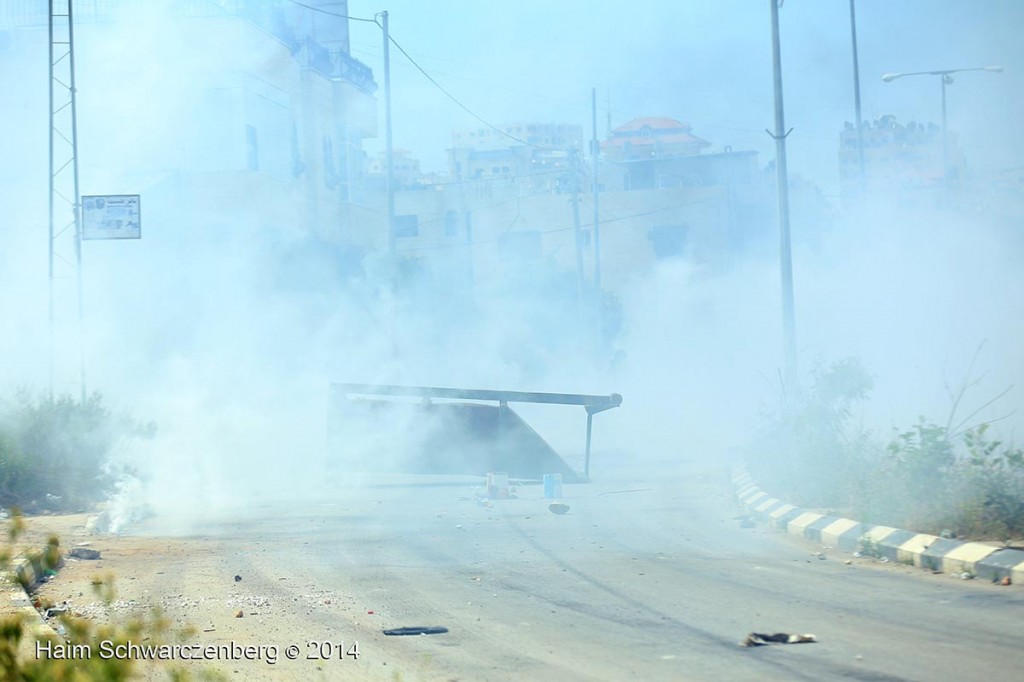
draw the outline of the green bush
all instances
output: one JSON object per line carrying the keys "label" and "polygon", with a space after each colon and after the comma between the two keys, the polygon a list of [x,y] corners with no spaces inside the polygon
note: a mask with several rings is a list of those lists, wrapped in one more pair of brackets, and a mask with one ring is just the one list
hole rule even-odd
{"label": "green bush", "polygon": [[[865,399],[871,387],[870,377],[855,359],[850,358],[815,368],[810,388],[777,415],[767,414],[756,449],[748,459],[748,467],[763,487],[800,506],[830,509],[870,524],[888,525],[937,534],[947,531],[955,536],[1005,540],[1024,538],[1024,451],[987,438],[988,424],[964,429],[964,423],[955,426],[952,413],[944,427],[922,418],[911,428],[895,432],[885,446],[876,435],[851,425],[854,404]],[[964,394],[962,389],[951,412]]]}
{"label": "green bush", "polygon": [[1005,541],[1015,538],[1024,538],[1024,450],[1003,445],[1001,441],[989,441],[986,436],[988,425],[983,424],[966,432],[963,437],[966,453],[959,463],[963,476],[965,493],[960,511],[959,519],[962,534],[987,535]]}
{"label": "green bush", "polygon": [[812,372],[810,385],[807,391],[791,398],[776,414],[765,414],[758,438],[758,445],[749,461],[751,472],[767,488],[802,506],[825,507],[842,504],[844,488],[859,460],[857,452],[871,445],[865,439],[862,430],[849,426],[854,406],[866,399],[872,386],[872,378],[855,358],[846,358],[827,365],[819,365]]}
{"label": "green bush", "polygon": [[59,511],[79,510],[105,497],[115,482],[107,467],[111,454],[134,438],[153,436],[155,425],[142,425],[126,416],[114,413],[104,405],[101,394],[95,393],[83,402],[67,396],[34,395],[23,391],[0,408],[0,506],[18,506],[29,512],[44,509]]}

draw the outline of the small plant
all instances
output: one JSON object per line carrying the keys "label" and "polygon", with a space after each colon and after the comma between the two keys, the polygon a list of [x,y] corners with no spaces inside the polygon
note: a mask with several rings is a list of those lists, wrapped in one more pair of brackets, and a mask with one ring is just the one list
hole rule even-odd
{"label": "small plant", "polygon": [[868,535],[863,535],[858,540],[859,551],[861,555],[874,558],[881,558],[882,554],[880,545]]}
{"label": "small plant", "polygon": [[[134,679],[138,671],[135,659],[85,654],[100,651],[99,643],[108,642],[115,646],[131,641],[157,645],[171,638],[181,641],[192,632],[188,629],[172,632],[169,622],[157,609],[147,616],[103,625],[68,614],[60,615],[59,622],[65,637],[54,635],[33,636],[29,617],[20,612],[0,620],[0,679],[11,682],[47,682],[53,680],[72,680],[76,682],[118,682]],[[8,539],[0,554],[0,573],[10,572],[14,544],[25,528],[21,514],[14,510],[8,523]],[[225,680],[219,673],[202,670],[195,677],[178,665],[167,668],[169,679],[179,682],[194,680]],[[108,606],[115,600],[115,593],[112,575],[94,578],[92,585],[95,594]],[[45,549],[35,557],[46,565],[56,567],[59,562],[59,538],[51,535]],[[61,658],[53,655],[22,655],[27,641],[35,652],[43,651],[78,652],[78,656]]]}

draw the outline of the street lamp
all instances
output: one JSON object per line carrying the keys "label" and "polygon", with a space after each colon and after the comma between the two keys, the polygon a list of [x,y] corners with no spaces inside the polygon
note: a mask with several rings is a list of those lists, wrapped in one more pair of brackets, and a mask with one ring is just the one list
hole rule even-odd
{"label": "street lamp", "polygon": [[943,176],[947,189],[949,184],[949,157],[947,126],[946,86],[953,83],[952,74],[961,72],[974,71],[985,71],[997,73],[1004,71],[1002,66],[989,65],[991,66],[930,71],[899,73],[887,73],[882,76],[883,82],[889,83],[896,79],[908,76],[926,75],[939,76],[942,87],[942,132],[943,154]]}

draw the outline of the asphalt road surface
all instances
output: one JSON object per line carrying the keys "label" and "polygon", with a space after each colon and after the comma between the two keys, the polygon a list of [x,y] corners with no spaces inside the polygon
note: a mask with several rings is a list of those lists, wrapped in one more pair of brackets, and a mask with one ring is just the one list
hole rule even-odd
{"label": "asphalt road surface", "polygon": [[[180,615],[199,627],[212,622],[205,641],[278,646],[279,660],[217,662],[232,679],[375,680],[936,680],[1019,679],[1024,591],[874,562],[826,549],[824,561],[811,555],[822,548],[764,527],[741,529],[724,470],[669,479],[627,477],[565,487],[566,515],[551,514],[540,486],[520,486],[517,498],[482,504],[468,485],[382,485],[338,488],[330,497],[286,505],[263,502],[225,519],[205,521],[189,530],[194,545],[184,554],[169,548],[145,575],[130,576],[132,588],[152,599],[162,593],[193,607]],[[738,643],[751,632],[815,633],[818,643],[741,648]],[[385,637],[384,628],[443,625],[447,634]],[[221,607],[216,620],[201,609],[217,601],[246,610],[244,619],[232,620]],[[154,540],[169,530],[156,518],[138,529]],[[299,647],[299,660],[286,660],[284,648],[293,643]],[[353,641],[359,642],[359,658],[347,655]]]}

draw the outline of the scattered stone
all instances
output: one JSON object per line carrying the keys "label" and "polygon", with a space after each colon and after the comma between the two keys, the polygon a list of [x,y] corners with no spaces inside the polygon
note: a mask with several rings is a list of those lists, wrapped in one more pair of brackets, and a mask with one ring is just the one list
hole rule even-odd
{"label": "scattered stone", "polygon": [[846,565],[852,565],[852,563],[853,563],[851,559],[848,559],[844,561],[845,566]]}
{"label": "scattered stone", "polygon": [[551,503],[548,508],[551,512],[559,515],[563,515],[567,513],[570,509],[569,505],[562,503]]}
{"label": "scattered stone", "polygon": [[966,571],[963,572],[959,574],[959,576],[962,580],[969,580],[974,578],[974,575]]}
{"label": "scattered stone", "polygon": [[240,582],[242,579],[243,578],[239,575],[235,575],[234,577],[234,581],[236,582]]}
{"label": "scattered stone", "polygon": [[940,537],[944,539],[952,539],[956,538],[956,534],[952,530],[946,529],[942,529],[940,532]]}
{"label": "scattered stone", "polygon": [[99,560],[101,555],[98,550],[90,549],[83,547],[74,547],[67,555],[72,558],[86,560]]}
{"label": "scattered stone", "polygon": [[1010,576],[1005,576],[998,582],[1002,586],[1008,586],[1012,584],[1012,580],[1011,580]]}
{"label": "scattered stone", "polygon": [[243,610],[241,609],[240,609],[235,612],[234,617],[237,618],[242,618],[244,614]]}

